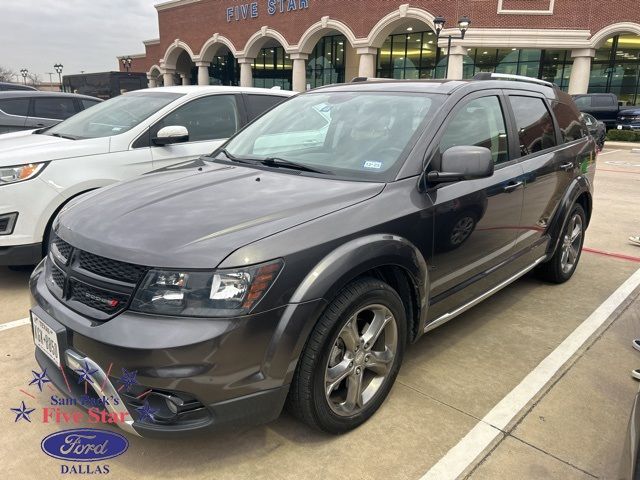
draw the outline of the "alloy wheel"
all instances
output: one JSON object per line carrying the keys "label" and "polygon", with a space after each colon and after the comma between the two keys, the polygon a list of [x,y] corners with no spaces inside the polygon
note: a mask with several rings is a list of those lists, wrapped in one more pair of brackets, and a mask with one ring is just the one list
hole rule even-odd
{"label": "alloy wheel", "polygon": [[572,217],[568,225],[568,227],[563,238],[561,259],[560,264],[562,270],[565,274],[571,271],[575,266],[577,262],[582,244],[583,230],[583,224],[582,217],[576,212]]}

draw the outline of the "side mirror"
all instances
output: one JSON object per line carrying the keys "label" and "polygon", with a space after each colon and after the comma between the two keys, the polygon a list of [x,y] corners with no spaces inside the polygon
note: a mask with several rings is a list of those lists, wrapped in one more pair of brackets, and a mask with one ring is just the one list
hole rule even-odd
{"label": "side mirror", "polygon": [[441,163],[441,171],[435,171],[429,172],[427,178],[429,182],[437,183],[484,178],[492,176],[494,171],[494,165],[492,153],[488,148],[475,146],[455,146],[449,148],[443,153]]}
{"label": "side mirror", "polygon": [[172,144],[181,143],[189,141],[189,133],[186,127],[182,126],[167,126],[160,129],[156,135],[152,140],[153,144],[160,146],[163,146]]}

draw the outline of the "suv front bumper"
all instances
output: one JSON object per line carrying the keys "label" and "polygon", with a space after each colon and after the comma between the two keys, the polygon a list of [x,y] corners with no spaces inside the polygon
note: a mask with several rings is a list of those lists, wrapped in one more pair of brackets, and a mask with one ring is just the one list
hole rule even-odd
{"label": "suv front bumper", "polygon": [[[278,417],[283,407],[296,361],[295,357],[300,338],[292,335],[280,335],[283,329],[282,320],[298,326],[293,330],[303,334],[325,306],[321,300],[295,305],[293,317],[284,313],[293,307],[286,306],[265,312],[234,318],[162,318],[126,311],[109,321],[100,323],[81,316],[58,301],[49,291],[45,283],[42,268],[38,266],[30,282],[33,312],[60,335],[61,369],[36,347],[36,359],[42,368],[47,368],[49,378],[65,396],[77,399],[83,395],[85,386],[76,372],[78,363],[86,359],[90,367],[95,365],[97,379],[104,391],[89,388],[89,395],[100,399],[106,390],[133,420],[128,424],[118,424],[123,430],[143,436],[161,436],[242,425],[255,425],[268,422]],[[139,410],[146,399],[158,412],[152,419],[140,417]],[[128,388],[123,381],[126,372],[136,372],[136,384]]]}

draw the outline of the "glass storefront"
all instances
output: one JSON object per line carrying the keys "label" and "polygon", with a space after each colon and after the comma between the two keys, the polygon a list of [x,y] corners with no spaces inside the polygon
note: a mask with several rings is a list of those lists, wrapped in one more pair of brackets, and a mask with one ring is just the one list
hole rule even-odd
{"label": "glass storefront", "polygon": [[338,35],[322,37],[316,45],[307,62],[307,84],[312,88],[337,83],[343,83],[345,80],[345,47],[347,44],[346,36]]}
{"label": "glass storefront", "polygon": [[618,35],[606,41],[601,48],[597,49],[592,63],[589,87],[589,93],[613,93],[617,95],[619,101],[625,106],[640,104],[640,36],[630,35]]}
{"label": "glass storefront", "polygon": [[392,35],[387,38],[378,53],[377,76],[383,78],[410,79],[428,79],[435,78],[436,65],[438,61],[437,56],[437,41],[434,32],[426,31]]}
{"label": "glass storefront", "polygon": [[268,88],[279,86],[285,90],[292,90],[292,61],[282,46],[275,46],[261,49],[256,58],[253,65],[253,78],[255,87]]}
{"label": "glass storefront", "polygon": [[210,85],[238,86],[240,83],[240,69],[236,59],[229,50],[226,55],[220,55],[214,56],[209,69]]}

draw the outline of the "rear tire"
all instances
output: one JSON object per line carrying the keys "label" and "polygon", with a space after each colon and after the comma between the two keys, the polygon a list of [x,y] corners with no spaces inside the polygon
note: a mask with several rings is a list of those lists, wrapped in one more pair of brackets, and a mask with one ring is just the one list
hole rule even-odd
{"label": "rear tire", "polygon": [[555,283],[563,283],[570,279],[575,271],[579,262],[584,241],[584,237],[586,225],[586,216],[583,208],[580,204],[575,204],[561,233],[559,244],[552,258],[538,267],[537,272],[538,276],[543,280]]}
{"label": "rear tire", "polygon": [[400,297],[388,284],[373,278],[361,278],[346,286],[328,306],[314,328],[300,357],[289,393],[288,404],[290,411],[298,418],[314,428],[330,433],[337,434],[352,430],[363,423],[374,414],[384,401],[392,387],[402,362],[407,338],[407,324],[404,306]]}

